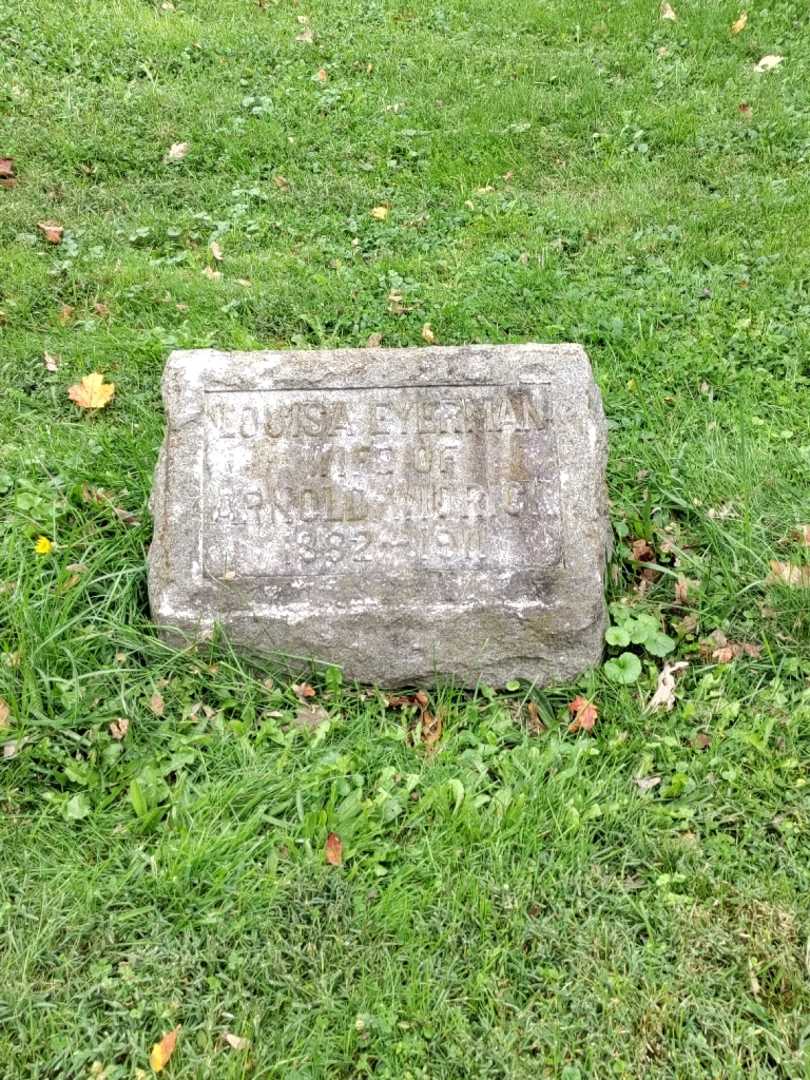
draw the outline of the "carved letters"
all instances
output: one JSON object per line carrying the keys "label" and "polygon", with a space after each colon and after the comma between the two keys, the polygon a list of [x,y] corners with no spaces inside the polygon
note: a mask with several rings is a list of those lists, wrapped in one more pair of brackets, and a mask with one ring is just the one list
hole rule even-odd
{"label": "carved letters", "polygon": [[542,385],[514,389],[478,386],[321,390],[213,391],[206,393],[204,484],[204,565],[209,576],[226,576],[238,565],[240,577],[279,577],[347,572],[385,572],[387,554],[393,552],[424,571],[456,571],[513,566],[517,552],[526,553],[526,535],[531,535],[532,566],[551,566],[560,561],[559,469],[548,389]]}

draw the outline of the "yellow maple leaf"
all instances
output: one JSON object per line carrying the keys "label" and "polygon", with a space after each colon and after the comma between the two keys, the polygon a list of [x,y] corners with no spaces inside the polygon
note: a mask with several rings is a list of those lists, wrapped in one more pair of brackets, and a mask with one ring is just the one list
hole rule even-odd
{"label": "yellow maple leaf", "polygon": [[49,555],[53,548],[53,544],[51,540],[44,536],[39,536],[36,541],[34,549],[37,555]]}
{"label": "yellow maple leaf", "polygon": [[105,384],[103,375],[96,371],[82,378],[81,382],[70,387],[67,394],[80,408],[89,409],[99,409],[105,407],[114,395],[115,387],[113,383]]}
{"label": "yellow maple leaf", "polygon": [[150,1054],[150,1065],[155,1072],[159,1072],[163,1070],[174,1052],[180,1027],[179,1026],[164,1035],[160,1042],[154,1044]]}

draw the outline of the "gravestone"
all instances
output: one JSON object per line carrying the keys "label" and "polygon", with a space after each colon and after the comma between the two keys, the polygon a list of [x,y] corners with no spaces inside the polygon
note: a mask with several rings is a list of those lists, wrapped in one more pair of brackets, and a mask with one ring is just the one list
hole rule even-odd
{"label": "gravestone", "polygon": [[601,401],[587,356],[578,345],[521,345],[232,353],[204,350],[174,352],[162,379],[167,425],[153,490],[154,537],[149,558],[149,588],[153,619],[170,642],[205,638],[219,625],[233,645],[248,652],[286,658],[293,669],[312,659],[341,665],[348,677],[381,685],[429,684],[442,677],[464,686],[523,678],[539,685],[568,680],[600,660],[605,623],[604,572],[609,532],[605,493],[606,433]]}

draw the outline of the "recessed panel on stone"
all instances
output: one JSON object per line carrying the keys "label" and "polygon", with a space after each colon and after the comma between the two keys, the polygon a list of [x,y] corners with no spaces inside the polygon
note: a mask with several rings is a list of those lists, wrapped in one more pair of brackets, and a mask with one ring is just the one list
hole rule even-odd
{"label": "recessed panel on stone", "polygon": [[604,625],[603,575],[608,532],[604,483],[606,439],[600,398],[584,351],[576,346],[519,346],[238,353],[198,350],[171,354],[162,383],[168,423],[151,501],[156,526],[148,573],[153,617],[169,640],[206,637],[219,624],[235,646],[300,665],[310,660],[339,664],[349,677],[382,684],[429,683],[445,678],[463,685],[523,678],[542,684],[568,679],[599,659]]}

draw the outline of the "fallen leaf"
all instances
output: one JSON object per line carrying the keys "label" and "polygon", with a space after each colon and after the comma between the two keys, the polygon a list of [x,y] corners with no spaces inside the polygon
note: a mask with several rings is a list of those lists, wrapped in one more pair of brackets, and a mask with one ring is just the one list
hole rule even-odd
{"label": "fallen leaf", "polygon": [[797,525],[792,532],[793,538],[799,541],[804,547],[810,547],[810,524]]}
{"label": "fallen leaf", "polygon": [[73,573],[66,579],[57,586],[57,593],[62,595],[77,585],[80,580],[80,575],[76,573]]}
{"label": "fallen leaf", "polygon": [[342,843],[341,839],[336,833],[330,832],[328,835],[325,846],[325,857],[328,864],[339,867],[342,863]]}
{"label": "fallen leaf", "polygon": [[651,777],[639,778],[635,778],[634,782],[635,782],[640,791],[645,792],[654,788],[661,783],[661,776],[649,776]]}
{"label": "fallen leaf", "polygon": [[168,1063],[175,1050],[178,1036],[180,1029],[179,1024],[176,1028],[164,1035],[159,1042],[153,1045],[150,1055],[150,1065],[155,1072],[159,1072],[163,1070]]}
{"label": "fallen leaf", "polygon": [[55,372],[58,370],[61,360],[60,356],[44,352],[43,362],[46,370],[50,372]]}
{"label": "fallen leaf", "polygon": [[435,715],[423,708],[420,719],[421,731],[421,739],[423,744],[428,752],[433,752],[441,739],[443,727],[441,715],[438,711]]}
{"label": "fallen leaf", "polygon": [[810,564],[798,565],[793,563],[771,560],[769,564],[771,571],[766,580],[767,584],[783,585],[793,588],[810,588]]}
{"label": "fallen leaf", "polygon": [[0,729],[4,729],[10,727],[10,707],[4,699],[0,698]]}
{"label": "fallen leaf", "polygon": [[71,321],[75,312],[75,308],[71,305],[63,304],[60,308],[58,319],[61,324],[65,325]]}
{"label": "fallen leaf", "polygon": [[16,756],[22,744],[20,740],[14,740],[4,744],[2,750],[2,755],[5,760]]}
{"label": "fallen leaf", "polygon": [[383,205],[373,207],[370,212],[371,216],[377,220],[383,221],[386,220],[390,212],[390,207]]}
{"label": "fallen leaf", "polygon": [[382,343],[383,337],[381,333],[376,333],[369,336],[366,343],[366,347],[371,348],[379,348]]}
{"label": "fallen leaf", "polygon": [[156,692],[149,698],[149,707],[154,714],[159,717],[163,717],[165,706],[164,700],[160,693]]}
{"label": "fallen leaf", "polygon": [[274,176],[273,181],[274,184],[279,190],[286,191],[290,190],[290,183],[285,177],[279,174],[279,175]]}
{"label": "fallen leaf", "polygon": [[676,21],[677,17],[675,12],[669,3],[665,0],[660,7],[660,18],[665,20]]}
{"label": "fallen leaf", "polygon": [[738,18],[731,25],[730,29],[732,34],[736,35],[742,32],[746,27],[748,20],[748,13],[744,10]]}
{"label": "fallen leaf", "polygon": [[68,396],[79,407],[85,409],[99,409],[105,407],[113,397],[115,392],[115,383],[104,384],[104,376],[96,371],[82,378],[81,382],[72,386],[68,390]]}
{"label": "fallen leaf", "polygon": [[212,256],[216,261],[221,262],[224,257],[221,245],[217,240],[212,240],[209,246]]}
{"label": "fallen leaf", "polygon": [[435,335],[429,323],[425,323],[422,328],[421,335],[423,339],[426,343],[431,345],[435,343]]}
{"label": "fallen leaf", "polygon": [[576,732],[581,730],[588,731],[592,730],[598,718],[598,710],[595,704],[580,696],[576,696],[568,705],[568,709],[572,714],[573,718],[568,728],[569,732]]}
{"label": "fallen leaf", "polygon": [[693,747],[697,749],[702,750],[709,748],[711,744],[711,739],[709,735],[701,732],[696,735],[692,741]]}
{"label": "fallen leaf", "polygon": [[741,102],[738,107],[738,110],[744,119],[750,119],[752,116],[752,109],[751,105],[746,102]]}
{"label": "fallen leaf", "polygon": [[120,717],[110,723],[109,728],[110,733],[113,739],[120,741],[124,739],[128,731],[129,725],[129,720],[125,717]]}
{"label": "fallen leaf", "polygon": [[9,157],[5,158],[0,158],[0,186],[10,189],[14,187],[17,181],[15,171],[13,158]]}
{"label": "fallen leaf", "polygon": [[56,245],[60,244],[62,240],[64,232],[64,227],[55,222],[45,221],[37,224],[37,228],[42,232],[45,239],[50,243]]}
{"label": "fallen leaf", "polygon": [[675,624],[675,629],[679,636],[686,636],[694,633],[699,624],[699,620],[696,614],[690,612]]}
{"label": "fallen leaf", "polygon": [[389,313],[397,315],[406,314],[413,310],[413,305],[406,305],[403,301],[403,294],[398,290],[393,289],[388,293]]}
{"label": "fallen leaf", "polygon": [[222,276],[221,272],[212,268],[213,267],[207,265],[202,269],[201,273],[212,281],[219,281]]}
{"label": "fallen leaf", "polygon": [[309,17],[305,15],[298,15],[297,18],[298,23],[304,28],[296,37],[295,40],[302,43],[312,44],[314,39],[313,31],[309,23]]}
{"label": "fallen leaf", "polygon": [[547,730],[545,725],[540,717],[538,705],[535,702],[529,701],[526,706],[528,717],[528,722],[527,726],[530,734],[535,735],[539,735],[543,733]]}
{"label": "fallen leaf", "polygon": [[127,527],[137,527],[140,523],[139,519],[131,512],[123,508],[113,506],[112,509],[118,519]]}
{"label": "fallen leaf", "polygon": [[51,540],[44,536],[39,536],[36,541],[34,547],[35,554],[44,555],[50,554],[53,548],[53,544]]}
{"label": "fallen leaf", "polygon": [[238,1036],[229,1032],[227,1032],[222,1035],[224,1040],[233,1050],[240,1051],[247,1049],[250,1045],[250,1040],[244,1037]]}
{"label": "fallen leaf", "polygon": [[322,83],[326,83],[328,80],[328,74],[325,68],[320,68],[317,72],[315,78],[318,82]]}
{"label": "fallen leaf", "polygon": [[649,702],[645,711],[650,712],[663,708],[669,711],[674,707],[675,701],[674,693],[675,687],[675,675],[688,667],[688,661],[681,661],[670,665],[665,662],[659,675],[656,690]]}
{"label": "fallen leaf", "polygon": [[164,163],[174,163],[183,160],[188,154],[190,150],[190,143],[186,142],[172,143],[164,157]]}
{"label": "fallen leaf", "polygon": [[676,602],[682,605],[687,605],[690,601],[690,591],[693,592],[701,585],[699,581],[689,579],[682,575],[680,575],[675,583],[674,589]]}
{"label": "fallen leaf", "polygon": [[248,288],[251,287],[251,280],[244,278],[236,278],[237,285],[238,284],[244,288]]}
{"label": "fallen leaf", "polygon": [[763,73],[771,70],[775,68],[783,62],[784,57],[774,54],[767,54],[755,65],[755,71],[759,73]]}
{"label": "fallen leaf", "polygon": [[707,640],[700,643],[700,655],[704,660],[711,659],[720,664],[729,663],[741,656],[746,656],[757,659],[761,654],[762,647],[754,643],[742,643],[730,642],[724,633],[718,629],[712,632]]}
{"label": "fallen leaf", "polygon": [[316,691],[310,684],[304,683],[292,684],[291,688],[301,702],[306,702],[306,699],[316,696]]}
{"label": "fallen leaf", "polygon": [[632,558],[636,561],[653,561],[655,557],[655,553],[646,539],[636,539],[631,544],[631,548]]}

